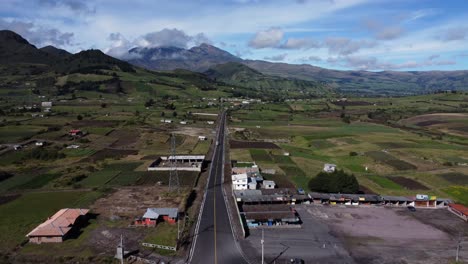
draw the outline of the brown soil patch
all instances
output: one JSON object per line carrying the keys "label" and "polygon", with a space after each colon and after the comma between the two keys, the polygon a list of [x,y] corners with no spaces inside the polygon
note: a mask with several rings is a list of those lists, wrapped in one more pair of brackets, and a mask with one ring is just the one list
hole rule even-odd
{"label": "brown soil patch", "polygon": [[118,122],[116,121],[102,120],[82,120],[78,121],[75,121],[71,123],[72,127],[77,127],[75,128],[84,127],[114,127],[118,125]]}
{"label": "brown soil patch", "polygon": [[279,148],[276,144],[269,142],[264,142],[246,141],[242,141],[230,140],[230,148],[237,149],[235,148],[240,149],[244,148],[247,149],[253,148],[262,149],[279,149]]}
{"label": "brown soil patch", "polygon": [[117,141],[116,141],[109,146],[113,147],[122,147],[130,145],[136,143],[140,135],[137,131],[131,130],[114,130],[108,135],[115,138],[117,138]]}
{"label": "brown soil patch", "polygon": [[373,104],[365,101],[337,101],[332,103],[339,106],[364,106],[371,105]]}
{"label": "brown soil patch", "polygon": [[108,149],[103,149],[95,153],[91,156],[80,161],[83,162],[94,162],[108,158],[121,158],[130,155],[137,155],[139,151],[135,150],[128,150]]}
{"label": "brown soil patch", "polygon": [[402,186],[407,189],[414,190],[430,190],[427,187],[416,181],[409,178],[399,176],[397,177],[389,177],[389,179],[398,184]]}
{"label": "brown soil patch", "polygon": [[132,220],[135,217],[143,215],[147,208],[156,207],[179,207],[183,195],[175,196],[165,194],[168,192],[168,187],[162,186],[140,186],[134,187],[122,188],[106,197],[97,200],[92,207],[92,211],[102,217],[109,219],[116,217]]}
{"label": "brown soil patch", "polygon": [[374,192],[370,189],[365,186],[361,185],[359,187],[359,192],[365,194],[377,194]]}

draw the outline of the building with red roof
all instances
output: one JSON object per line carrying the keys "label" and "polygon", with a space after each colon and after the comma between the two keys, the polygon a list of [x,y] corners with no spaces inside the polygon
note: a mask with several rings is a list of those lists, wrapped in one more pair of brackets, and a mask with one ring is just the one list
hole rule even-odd
{"label": "building with red roof", "polygon": [[29,239],[29,242],[38,244],[45,243],[52,243],[63,242],[67,236],[74,227],[81,219],[86,217],[86,216],[90,209],[74,209],[66,208],[60,210],[26,235]]}
{"label": "building with red roof", "polygon": [[468,222],[468,207],[465,206],[460,204],[449,204],[449,205],[448,209],[453,213],[463,219],[463,220]]}

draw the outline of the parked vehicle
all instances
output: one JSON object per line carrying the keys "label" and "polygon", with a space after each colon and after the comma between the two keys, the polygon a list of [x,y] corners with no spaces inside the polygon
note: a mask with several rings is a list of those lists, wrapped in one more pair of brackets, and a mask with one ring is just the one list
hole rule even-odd
{"label": "parked vehicle", "polygon": [[414,212],[416,211],[416,208],[413,206],[409,206],[407,207],[409,211]]}

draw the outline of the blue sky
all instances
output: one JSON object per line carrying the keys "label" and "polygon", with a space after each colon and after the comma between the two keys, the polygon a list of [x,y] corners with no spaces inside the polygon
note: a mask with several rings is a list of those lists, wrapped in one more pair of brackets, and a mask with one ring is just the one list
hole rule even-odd
{"label": "blue sky", "polygon": [[98,0],[94,1],[78,0],[3,0],[0,9],[0,29],[12,29],[37,46],[53,45],[75,52],[85,49],[98,48],[113,56],[124,58],[128,57],[128,49],[138,46],[151,47],[171,45],[186,48],[205,42],[215,45],[245,59],[256,59],[299,64],[305,63],[322,67],[345,70],[468,70],[468,1],[462,0],[437,1],[433,0],[274,0],[229,0],[219,1],[197,0],[186,1],[132,0]]}

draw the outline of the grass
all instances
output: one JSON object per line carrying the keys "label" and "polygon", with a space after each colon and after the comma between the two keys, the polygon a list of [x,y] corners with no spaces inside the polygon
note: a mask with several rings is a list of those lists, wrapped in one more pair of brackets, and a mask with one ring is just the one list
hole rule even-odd
{"label": "grass", "polygon": [[453,184],[462,185],[468,185],[468,175],[462,173],[456,172],[449,172],[451,173],[446,173],[438,175],[447,181]]}
{"label": "grass", "polygon": [[2,249],[7,251],[12,249],[26,239],[25,235],[42,222],[59,210],[63,208],[86,207],[101,194],[95,192],[75,191],[68,191],[66,192],[58,192],[28,193],[24,194],[19,198],[6,204],[0,205],[0,232],[2,235],[2,239],[0,239],[0,245]]}
{"label": "grass", "polygon": [[259,162],[273,162],[272,158],[266,150],[262,149],[249,149],[250,153],[254,161]]}
{"label": "grass", "polygon": [[17,126],[6,126],[0,127],[0,143],[17,143],[36,134],[41,131],[45,131],[45,127],[38,126],[24,125],[19,125]]}
{"label": "grass", "polygon": [[76,149],[66,149],[62,150],[62,154],[63,153],[68,157],[80,157],[89,156],[95,153],[96,151],[92,149],[84,148],[80,148]]}
{"label": "grass", "polygon": [[81,181],[81,185],[85,187],[98,187],[103,185],[110,181],[120,173],[121,173],[121,171],[109,170],[102,170],[97,172],[91,173],[88,177]]}
{"label": "grass", "polygon": [[309,179],[303,171],[297,166],[293,163],[293,165],[280,165],[279,167],[283,170],[287,177],[291,179],[297,187],[304,188],[302,189],[307,189]]}
{"label": "grass", "polygon": [[[164,222],[157,224],[156,228],[152,229],[148,234],[143,240],[143,242],[167,246],[173,246],[173,247],[177,245],[177,224],[171,224]],[[169,256],[177,254],[173,251],[161,249],[155,249],[158,254]]]}
{"label": "grass", "polygon": [[454,198],[456,202],[461,203],[467,206],[468,206],[468,187],[466,186],[453,186],[443,189],[444,192],[448,194]]}
{"label": "grass", "polygon": [[15,189],[35,189],[43,187],[51,181],[61,176],[61,174],[53,173],[47,173],[49,174],[44,174],[37,176],[34,177],[29,181],[23,184],[16,186]]}
{"label": "grass", "polygon": [[403,188],[401,186],[387,178],[382,176],[372,175],[368,175],[367,178],[368,178],[379,185],[380,187],[388,189],[397,190],[402,190]]}
{"label": "grass", "polygon": [[206,140],[202,141],[199,140],[194,148],[193,147],[192,153],[197,154],[206,154],[208,151],[211,144],[211,142],[210,140]]}
{"label": "grass", "polygon": [[2,155],[0,159],[0,165],[5,166],[20,162],[28,153],[27,151],[22,150],[20,151],[11,151],[7,153]]}

